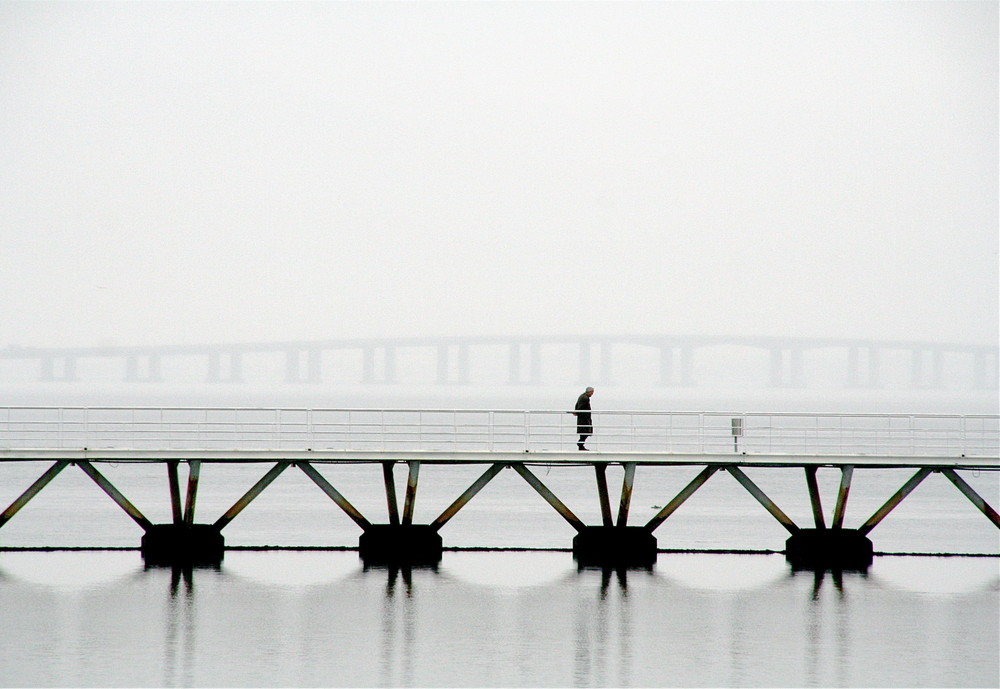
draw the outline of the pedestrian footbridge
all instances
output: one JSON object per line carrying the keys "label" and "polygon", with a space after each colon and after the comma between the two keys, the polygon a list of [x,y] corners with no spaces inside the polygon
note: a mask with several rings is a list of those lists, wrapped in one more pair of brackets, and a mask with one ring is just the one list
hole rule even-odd
{"label": "pedestrian footbridge", "polygon": [[[443,527],[503,469],[515,471],[574,528],[573,553],[582,564],[647,565],[657,558],[656,530],[716,473],[735,480],[788,531],[785,555],[806,566],[866,567],[874,553],[869,533],[923,481],[935,473],[952,484],[999,529],[998,512],[962,477],[965,472],[1000,471],[1000,423],[997,415],[843,414],[593,411],[595,434],[586,453],[576,449],[575,418],[564,410],[430,409],[360,409],[148,407],[0,407],[0,472],[11,463],[38,463],[40,474],[0,515],[0,530],[59,473],[73,464],[91,478],[142,529],[142,555],[152,564],[189,564],[222,559],[224,528],[283,472],[292,467],[304,472],[361,530],[358,547],[363,558],[376,562],[432,563],[441,558]],[[165,468],[164,499],[170,502],[172,522],[156,525],[99,471],[101,463],[162,463]],[[421,465],[483,464],[484,472],[432,522],[413,523]],[[262,476],[227,510],[212,521],[196,522],[195,511],[201,468],[262,463]],[[797,524],[778,506],[782,496],[768,495],[743,471],[748,467],[801,467],[812,510],[810,525]],[[537,467],[573,466],[592,473],[601,516],[600,524],[586,524],[541,480]],[[912,469],[912,475],[869,518],[858,524],[845,524],[845,510],[853,481],[867,470]],[[385,494],[386,513],[365,515],[323,474],[326,467],[340,463],[368,464],[381,471],[376,483]],[[629,524],[630,502],[638,466],[644,478],[665,471],[688,471],[692,480],[645,524]],[[840,479],[828,521],[817,477],[819,470],[839,471]],[[606,470],[613,465],[625,470],[614,510]],[[405,467],[406,481],[399,504],[395,466]],[[186,487],[182,492],[181,467],[186,467]]]}

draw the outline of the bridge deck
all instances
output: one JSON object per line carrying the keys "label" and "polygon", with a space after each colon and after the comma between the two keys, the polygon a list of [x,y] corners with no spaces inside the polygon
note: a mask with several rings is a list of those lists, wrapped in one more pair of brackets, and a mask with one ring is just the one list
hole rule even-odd
{"label": "bridge deck", "polygon": [[567,465],[630,464],[650,466],[722,465],[756,467],[801,467],[918,468],[927,467],[991,471],[1000,470],[1000,457],[960,457],[901,455],[861,455],[694,453],[622,452],[499,451],[479,450],[446,451],[424,450],[353,450],[259,449],[171,449],[149,450],[118,448],[92,449],[34,448],[30,449],[0,449],[0,462],[46,460],[51,461],[130,462],[199,461],[209,463],[243,463],[308,462],[321,464],[403,462],[416,461],[425,464],[506,464]]}
{"label": "bridge deck", "polygon": [[[996,416],[764,414],[693,412],[593,412],[597,440],[589,439],[590,451],[577,451],[577,419],[565,411],[134,408],[0,408],[0,466],[17,462],[53,462],[0,516],[0,528],[69,465],[76,465],[104,490],[151,538],[172,553],[177,538],[191,539],[201,464],[268,463],[274,465],[224,514],[207,527],[212,548],[221,549],[221,530],[290,466],[299,468],[364,531],[364,542],[406,550],[410,539],[420,465],[488,464],[484,472],[437,519],[420,527],[440,543],[437,532],[504,468],[512,468],[585,539],[616,549],[627,525],[636,466],[701,466],[701,471],[641,529],[645,551],[655,530],[715,473],[730,474],[797,540],[805,533],[741,468],[746,467],[790,467],[803,469],[817,530],[829,537],[816,474],[821,466],[839,469],[841,476],[830,532],[842,537],[846,504],[856,468],[909,468],[917,470],[890,499],[855,531],[862,539],[930,474],[942,474],[999,529],[1000,515],[957,471],[1000,471],[1000,419]],[[165,464],[173,524],[155,525],[94,466],[101,462]],[[382,526],[364,515],[315,466],[339,463],[381,464],[389,523]],[[576,516],[529,467],[562,465],[588,468],[595,472],[603,524],[595,531]],[[625,468],[617,520],[612,513],[606,468],[614,463]],[[398,463],[408,467],[404,503],[399,510],[393,467]],[[184,463],[188,468],[187,498],[182,505],[179,468]],[[617,534],[606,544],[601,533],[608,528]]]}

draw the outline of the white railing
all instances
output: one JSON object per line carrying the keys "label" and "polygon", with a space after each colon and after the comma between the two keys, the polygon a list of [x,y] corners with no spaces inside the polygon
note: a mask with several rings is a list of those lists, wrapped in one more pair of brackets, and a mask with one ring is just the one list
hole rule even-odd
{"label": "white railing", "polygon": [[[385,451],[435,450],[446,451],[568,451],[576,449],[576,418],[569,412],[558,410],[521,411],[515,410],[234,408],[154,407],[0,407],[0,449],[118,449],[143,450],[212,449],[239,450],[271,449]],[[1000,426],[997,415],[904,415],[617,411],[594,411],[595,434],[587,443],[591,449],[601,451],[697,454],[719,453],[960,457],[996,457],[1000,452]]]}

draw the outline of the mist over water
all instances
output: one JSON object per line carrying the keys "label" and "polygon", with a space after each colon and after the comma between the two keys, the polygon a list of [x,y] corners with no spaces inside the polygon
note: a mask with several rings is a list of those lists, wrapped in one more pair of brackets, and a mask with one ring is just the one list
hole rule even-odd
{"label": "mist over water", "polygon": [[648,3],[65,3],[7,2],[0,6],[4,158],[0,162],[0,287],[5,295],[0,347],[84,347],[411,337],[650,333],[909,340],[995,346],[999,328],[996,3]]}

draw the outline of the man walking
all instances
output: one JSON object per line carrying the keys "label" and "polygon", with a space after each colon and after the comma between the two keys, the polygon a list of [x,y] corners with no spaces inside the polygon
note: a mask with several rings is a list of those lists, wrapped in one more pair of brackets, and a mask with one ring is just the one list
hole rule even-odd
{"label": "man walking", "polygon": [[593,429],[591,411],[590,398],[594,393],[594,387],[587,387],[585,391],[579,396],[575,406],[574,414],[577,418],[577,433],[579,434],[578,449],[585,452],[587,449],[584,445],[587,438],[593,434]]}

